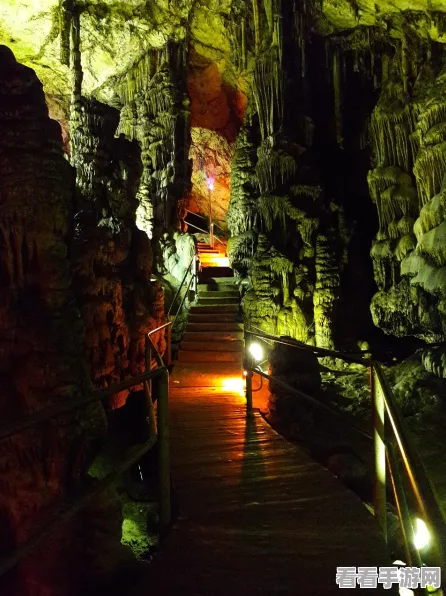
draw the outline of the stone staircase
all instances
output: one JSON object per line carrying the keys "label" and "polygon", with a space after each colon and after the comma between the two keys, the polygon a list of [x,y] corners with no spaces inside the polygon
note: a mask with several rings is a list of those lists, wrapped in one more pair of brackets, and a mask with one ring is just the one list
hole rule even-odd
{"label": "stone staircase", "polygon": [[233,271],[229,268],[227,258],[221,248],[211,248],[209,244],[198,243],[198,252],[202,269],[199,275],[198,294],[198,299],[190,310],[186,330],[181,343],[178,358],[179,363],[216,363],[231,363],[241,366],[243,347],[243,327],[239,310],[240,297],[238,289],[234,282]]}
{"label": "stone staircase", "polygon": [[[226,246],[216,241],[213,249],[209,244],[202,242],[198,242],[197,248],[198,250],[198,254],[202,268],[225,269],[224,274],[230,277],[234,274],[233,273],[229,266],[229,261],[226,252]],[[219,271],[222,275],[223,272]]]}

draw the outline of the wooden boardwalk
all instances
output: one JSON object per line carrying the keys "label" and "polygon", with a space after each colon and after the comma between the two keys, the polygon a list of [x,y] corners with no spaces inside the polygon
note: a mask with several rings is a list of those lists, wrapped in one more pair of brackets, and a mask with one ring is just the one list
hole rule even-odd
{"label": "wooden boardwalk", "polygon": [[302,450],[286,441],[268,426],[258,412],[247,418],[244,397],[224,390],[224,371],[220,368],[220,376],[201,374],[198,388],[194,372],[200,365],[190,364],[188,377],[182,369],[171,381],[171,442],[172,474],[181,514],[149,569],[145,588],[139,594],[182,595],[300,595],[325,596],[341,592],[335,582],[336,566],[378,566],[391,564],[374,519],[361,502],[324,468],[310,459]]}

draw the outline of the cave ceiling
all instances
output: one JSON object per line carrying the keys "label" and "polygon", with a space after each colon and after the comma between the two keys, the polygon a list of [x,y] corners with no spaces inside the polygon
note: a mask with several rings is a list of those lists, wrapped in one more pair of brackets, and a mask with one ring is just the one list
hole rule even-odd
{"label": "cave ceiling", "polygon": [[[243,0],[150,0],[143,2],[136,0],[121,2],[114,0],[97,1],[77,2],[81,12],[81,45],[84,76],[82,92],[108,103],[112,100],[114,83],[118,77],[126,72],[148,49],[162,47],[168,39],[179,41],[188,36],[195,55],[199,55],[208,63],[214,63],[233,86],[240,86],[240,81],[235,81],[231,62],[231,43],[229,21],[232,10]],[[69,67],[61,63],[61,5],[71,0],[3,0],[0,4],[0,43],[10,47],[19,61],[33,68],[43,83],[47,97],[68,97],[70,88]],[[446,0],[323,0],[315,9],[320,16],[315,20],[315,29],[324,36],[342,34],[358,27],[379,26],[388,35],[397,37],[402,33],[398,21],[403,11],[411,12],[413,26],[421,35],[439,41],[446,41],[446,36],[443,32],[441,13],[446,10]]]}
{"label": "cave ceiling", "polygon": [[[113,82],[151,48],[161,48],[168,39],[178,41],[188,36],[195,50],[207,60],[215,63],[224,69],[229,51],[229,43],[225,21],[231,10],[232,0],[207,0],[201,3],[194,0],[151,0],[144,2],[133,0],[118,1],[114,0],[94,1],[76,3],[81,12],[81,40],[82,64],[84,73],[83,93],[105,101],[112,92]],[[0,4],[0,43],[9,46],[13,51],[18,61],[33,68],[44,84],[46,94],[60,96],[69,95],[70,83],[69,67],[61,63],[61,33],[60,0],[3,0]]]}

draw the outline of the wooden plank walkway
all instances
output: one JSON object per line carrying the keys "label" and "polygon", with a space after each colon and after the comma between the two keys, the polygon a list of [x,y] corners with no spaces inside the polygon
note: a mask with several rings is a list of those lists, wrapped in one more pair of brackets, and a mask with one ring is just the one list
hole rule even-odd
{"label": "wooden plank walkway", "polygon": [[327,596],[340,593],[335,581],[336,566],[378,566],[391,564],[374,519],[361,502],[324,468],[310,459],[303,451],[274,432],[258,413],[246,417],[245,398],[222,388],[223,383],[211,375],[200,382],[208,387],[194,387],[194,370],[191,364],[189,381],[184,381],[184,371],[171,381],[171,443],[172,473],[181,515],[148,570],[146,586],[139,594],[219,596],[262,594]]}

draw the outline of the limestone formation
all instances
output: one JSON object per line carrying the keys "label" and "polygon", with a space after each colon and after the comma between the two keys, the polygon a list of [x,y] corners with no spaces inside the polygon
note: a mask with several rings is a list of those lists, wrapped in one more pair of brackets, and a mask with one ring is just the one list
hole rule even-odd
{"label": "limestone formation", "polygon": [[[0,46],[0,277],[2,290],[0,294],[0,404],[3,423],[11,422],[52,405],[80,398],[93,391],[84,346],[84,324],[76,301],[70,262],[69,236],[72,232],[74,172],[63,156],[60,126],[49,117],[41,84],[32,70],[17,63],[10,49]],[[0,530],[2,555],[26,541],[45,519],[44,513],[83,484],[98,443],[104,437],[105,421],[102,405],[98,404],[57,418],[39,427],[33,428],[2,441],[0,451],[2,486],[0,497]],[[75,529],[80,519],[74,519],[58,529],[44,549],[37,551],[20,566],[20,581],[11,576],[0,590],[12,595],[41,593],[47,585],[47,594],[73,594],[79,590],[84,565],[80,539]]]}
{"label": "limestone formation", "polygon": [[[371,251],[379,291],[373,298],[371,307],[375,323],[389,333],[400,336],[414,335],[432,343],[444,341],[445,324],[443,307],[445,292],[443,270],[446,263],[442,248],[443,244],[444,213],[442,209],[443,193],[443,179],[446,172],[442,131],[444,127],[444,73],[441,65],[435,69],[429,59],[422,63],[418,76],[408,85],[404,78],[404,61],[398,52],[391,62],[392,73],[383,90],[372,118],[372,137],[374,142],[376,166],[369,174],[369,186],[378,210],[380,227]],[[444,377],[443,359],[439,348],[427,352],[425,360],[429,371]]]}

